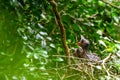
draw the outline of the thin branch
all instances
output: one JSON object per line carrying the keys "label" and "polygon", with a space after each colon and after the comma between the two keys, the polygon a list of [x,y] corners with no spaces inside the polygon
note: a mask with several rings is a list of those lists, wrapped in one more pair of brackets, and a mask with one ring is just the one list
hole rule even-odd
{"label": "thin branch", "polygon": [[70,52],[68,47],[66,43],[66,33],[63,25],[57,8],[57,3],[53,0],[48,0],[50,3],[54,12],[58,25],[59,25],[62,38],[62,43],[65,50],[67,56],[68,56],[67,60],[68,64],[70,64],[70,60],[69,55],[70,57]]}
{"label": "thin branch", "polygon": [[53,28],[50,33],[49,36],[53,35],[57,27],[56,25],[54,26],[53,27]]}
{"label": "thin branch", "polygon": [[100,0],[103,2],[115,8],[120,10],[120,8],[110,3],[105,1],[106,0]]}
{"label": "thin branch", "polygon": [[112,55],[112,53],[110,53],[107,57],[103,59],[101,64],[102,64],[103,69],[105,70],[108,76],[110,75],[109,71],[106,69],[105,64],[105,63],[109,61]]}

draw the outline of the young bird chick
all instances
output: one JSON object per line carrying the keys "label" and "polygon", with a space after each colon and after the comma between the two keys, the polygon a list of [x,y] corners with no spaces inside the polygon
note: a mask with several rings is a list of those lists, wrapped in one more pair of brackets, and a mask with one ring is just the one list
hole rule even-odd
{"label": "young bird chick", "polygon": [[99,61],[100,60],[100,56],[99,58],[96,54],[90,53],[88,51],[90,43],[89,41],[82,36],[81,37],[81,38],[79,42],[76,44],[82,48],[83,49],[78,48],[76,51],[77,57],[82,58],[91,59],[89,60],[95,61]]}

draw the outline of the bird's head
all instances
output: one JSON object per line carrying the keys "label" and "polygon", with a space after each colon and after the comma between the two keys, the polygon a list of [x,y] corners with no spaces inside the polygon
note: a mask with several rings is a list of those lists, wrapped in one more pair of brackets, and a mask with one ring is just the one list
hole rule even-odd
{"label": "bird's head", "polygon": [[84,49],[88,49],[88,48],[90,44],[90,43],[87,39],[83,38],[85,37],[81,35],[81,38],[79,42],[76,42],[78,43],[76,44]]}

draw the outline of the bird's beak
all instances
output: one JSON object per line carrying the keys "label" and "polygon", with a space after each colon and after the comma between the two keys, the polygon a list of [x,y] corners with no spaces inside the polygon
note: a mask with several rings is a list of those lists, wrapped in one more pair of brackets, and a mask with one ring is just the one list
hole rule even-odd
{"label": "bird's beak", "polygon": [[81,45],[81,42],[79,42],[75,43],[79,46]]}

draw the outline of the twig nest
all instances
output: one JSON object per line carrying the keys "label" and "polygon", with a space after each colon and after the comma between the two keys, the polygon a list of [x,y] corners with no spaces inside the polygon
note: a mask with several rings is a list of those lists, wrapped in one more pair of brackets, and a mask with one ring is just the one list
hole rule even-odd
{"label": "twig nest", "polygon": [[86,54],[87,58],[91,60],[92,61],[100,61],[101,60],[100,57],[99,57],[94,53],[88,53],[90,54]]}

